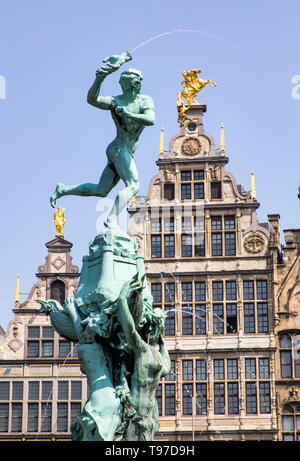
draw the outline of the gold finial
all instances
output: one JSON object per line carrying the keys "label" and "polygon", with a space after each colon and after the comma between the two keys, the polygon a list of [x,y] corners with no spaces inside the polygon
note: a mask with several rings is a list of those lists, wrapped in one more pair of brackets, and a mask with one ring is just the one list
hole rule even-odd
{"label": "gold finial", "polygon": [[256,199],[256,191],[255,182],[255,178],[254,173],[252,168],[251,177],[251,199],[257,200]]}
{"label": "gold finial", "polygon": [[224,126],[222,122],[221,126],[220,141],[220,150],[221,152],[225,152],[225,145],[224,130]]}
{"label": "gold finial", "polygon": [[58,211],[57,212],[55,208],[54,217],[54,218],[56,229],[56,235],[63,235],[63,229],[65,221],[65,219],[64,208],[58,207]]}
{"label": "gold finial", "polygon": [[164,154],[164,129],[162,126],[160,136],[160,141],[159,154]]}
{"label": "gold finial", "polygon": [[16,290],[15,297],[15,306],[18,306],[19,305],[20,297],[20,276],[18,273],[17,280]]}
{"label": "gold finial", "polygon": [[[198,104],[198,102],[193,99],[196,94],[202,90],[208,83],[212,86],[216,86],[216,83],[209,79],[203,80],[198,75],[201,71],[201,69],[190,69],[192,70],[185,69],[182,73],[184,80],[180,83],[185,86],[179,94],[178,92],[177,104],[177,108],[179,113],[178,117],[178,121],[182,127],[186,115],[185,113],[189,108],[192,104]],[[187,107],[184,103],[182,98],[185,98],[188,104]]]}

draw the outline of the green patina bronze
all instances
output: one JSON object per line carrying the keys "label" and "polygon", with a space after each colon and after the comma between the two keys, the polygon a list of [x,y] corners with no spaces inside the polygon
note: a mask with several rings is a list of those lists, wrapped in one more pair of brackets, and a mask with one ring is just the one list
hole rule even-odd
{"label": "green patina bronze", "polygon": [[139,252],[136,239],[121,231],[116,224],[118,216],[139,188],[137,171],[133,159],[139,137],[144,127],[154,123],[154,112],[152,98],[140,94],[142,75],[140,71],[129,69],[121,74],[120,81],[123,93],[120,97],[99,97],[100,86],[105,77],[131,58],[128,52],[104,59],[106,65],[97,70],[96,79],[88,94],[88,102],[98,108],[111,110],[117,129],[117,136],[107,149],[108,163],[97,185],[88,183],[75,186],[58,185],[50,200],[53,207],[58,198],[67,195],[91,195],[105,197],[121,177],[126,187],[118,195],[106,223],[106,231],[98,235],[90,242],[88,255],[84,257],[78,289],[74,298],[67,298],[63,306],[56,300],[40,301],[41,311],[49,315],[53,326],[59,334],[71,341],[76,341],[82,372],[87,375],[90,393],[82,412],[71,428],[73,441],[125,441],[152,440],[159,426],[157,401],[155,395],[160,379],[170,371],[170,358],[163,338],[165,314],[161,309],[152,309],[152,297],[147,286],[143,255]]}

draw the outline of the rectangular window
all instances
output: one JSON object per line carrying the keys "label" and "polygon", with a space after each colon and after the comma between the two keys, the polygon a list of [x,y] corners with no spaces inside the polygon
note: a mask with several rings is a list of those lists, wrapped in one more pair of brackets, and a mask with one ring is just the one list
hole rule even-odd
{"label": "rectangular window", "polygon": [[175,415],[175,384],[165,384],[165,415]]}
{"label": "rectangular window", "polygon": [[45,357],[53,357],[54,345],[53,341],[42,341],[42,356]]}
{"label": "rectangular window", "polygon": [[185,257],[191,257],[192,255],[192,235],[190,234],[182,234],[181,239],[181,244],[182,256]]}
{"label": "rectangular window", "polygon": [[257,280],[257,299],[267,299],[267,281],[265,280]]}
{"label": "rectangular window", "polygon": [[161,235],[152,235],[151,238],[151,257],[154,258],[161,258]]}
{"label": "rectangular window", "polygon": [[167,314],[167,316],[165,322],[165,335],[168,336],[174,336],[175,334],[175,317],[174,306],[165,306],[164,310]]}
{"label": "rectangular window", "polygon": [[43,338],[54,338],[54,330],[52,326],[43,326],[42,329],[42,334]]}
{"label": "rectangular window", "polygon": [[221,199],[221,182],[211,182],[211,199]]}
{"label": "rectangular window", "polygon": [[167,258],[176,256],[175,255],[175,236],[171,234],[172,235],[164,235],[164,256]]}
{"label": "rectangular window", "polygon": [[200,360],[196,360],[196,380],[206,380],[207,376],[206,367],[206,361],[202,359],[198,359]]}
{"label": "rectangular window", "polygon": [[227,359],[227,378],[231,380],[238,379],[238,366],[237,359]]}
{"label": "rectangular window", "polygon": [[182,334],[185,335],[192,335],[193,333],[193,310],[191,306],[189,305],[182,305]]}
{"label": "rectangular window", "polygon": [[174,218],[172,217],[168,218],[165,218],[164,221],[164,232],[169,233],[175,232],[174,231]]}
{"label": "rectangular window", "polygon": [[202,335],[206,334],[206,306],[205,304],[195,305],[195,315],[196,319],[195,323],[196,327],[196,334]]}
{"label": "rectangular window", "polygon": [[226,333],[233,334],[237,332],[237,308],[236,304],[227,304],[226,307]]}
{"label": "rectangular window", "polygon": [[183,171],[185,170],[181,171],[181,181],[191,181],[192,177],[191,179],[191,171],[187,170],[189,171]]}
{"label": "rectangular window", "polygon": [[253,300],[254,298],[254,282],[252,281],[244,281],[243,283],[244,295],[244,299],[249,300]]}
{"label": "rectangular window", "polygon": [[235,232],[225,232],[225,255],[235,255],[236,253],[236,237]]}
{"label": "rectangular window", "polygon": [[69,392],[68,390],[69,388],[68,384],[69,385],[68,381],[58,381],[58,400],[68,400]]}
{"label": "rectangular window", "polygon": [[59,341],[59,357],[68,357],[71,352],[71,343],[69,341],[65,341],[61,340],[63,341]]}
{"label": "rectangular window", "polygon": [[172,184],[164,184],[164,199],[167,200],[173,200],[175,197],[175,191],[174,184],[170,183]]}
{"label": "rectangular window", "polygon": [[270,378],[270,374],[269,359],[267,358],[259,358],[259,378],[262,379],[268,379]]}
{"label": "rectangular window", "polygon": [[193,413],[193,384],[183,384],[182,388],[183,390],[183,415],[192,415]]}
{"label": "rectangular window", "polygon": [[171,360],[171,364],[169,373],[165,376],[165,381],[175,381],[175,360]]}
{"label": "rectangular window", "polygon": [[23,382],[21,381],[17,381],[12,383],[12,400],[23,400]]}
{"label": "rectangular window", "polygon": [[68,404],[66,403],[58,403],[57,406],[57,431],[66,432],[68,431]]}
{"label": "rectangular window", "polygon": [[256,382],[250,382],[246,383],[246,413],[251,414],[256,414],[257,412],[257,397],[256,386]]}
{"label": "rectangular window", "polygon": [[205,237],[204,233],[197,233],[194,235],[195,243],[195,256],[201,257],[205,256]]}
{"label": "rectangular window", "polygon": [[224,359],[214,359],[214,379],[217,380],[223,380],[225,377],[224,363]]}
{"label": "rectangular window", "polygon": [[222,230],[222,218],[220,217],[212,217],[211,220],[211,229],[214,230]]}
{"label": "rectangular window", "polygon": [[225,229],[235,229],[235,216],[225,216],[224,219],[224,225]]}
{"label": "rectangular window", "polygon": [[282,351],[280,352],[281,372],[281,377],[285,378],[292,377],[292,361],[291,352],[289,351]]}
{"label": "rectangular window", "polygon": [[214,413],[217,414],[225,414],[225,387],[224,383],[214,383]]}
{"label": "rectangular window", "polygon": [[213,300],[216,301],[222,301],[223,299],[223,282],[213,282],[212,286],[213,288]]}
{"label": "rectangular window", "polygon": [[162,288],[161,283],[152,283],[151,286],[151,291],[153,299],[153,303],[161,303],[162,301]]}
{"label": "rectangular window", "polygon": [[204,170],[194,170],[194,181],[203,180],[204,180]]}
{"label": "rectangular window", "polygon": [[29,326],[28,329],[28,338],[40,338],[40,327]]}
{"label": "rectangular window", "polygon": [[191,184],[189,183],[182,183],[181,186],[181,200],[186,200],[191,199]]}
{"label": "rectangular window", "polygon": [[40,385],[39,381],[31,381],[29,382],[28,393],[28,400],[39,400],[39,385]]}
{"label": "rectangular window", "polygon": [[159,218],[152,218],[151,221],[151,232],[154,233],[160,233],[161,231],[161,219]]}
{"label": "rectangular window", "polygon": [[156,389],[156,397],[158,408],[158,413],[160,417],[162,414],[162,384],[159,384]]}
{"label": "rectangular window", "polygon": [[183,375],[183,380],[193,381],[193,360],[184,360],[182,361]]}
{"label": "rectangular window", "polygon": [[191,231],[192,229],[192,222],[191,217],[187,216],[186,216],[182,218],[182,231]]}
{"label": "rectangular window", "polygon": [[39,357],[39,341],[28,341],[28,348],[27,353],[28,357]]}
{"label": "rectangular window", "polygon": [[22,410],[23,408],[22,403],[13,403],[12,406],[12,415],[11,428],[12,432],[22,432]]}
{"label": "rectangular window", "polygon": [[267,303],[257,303],[257,308],[258,328],[258,332],[261,333],[267,333],[268,331],[268,307]]}
{"label": "rectangular window", "polygon": [[227,383],[228,401],[228,414],[238,414],[239,412],[239,398],[238,387],[238,383]]}
{"label": "rectangular window", "polygon": [[271,412],[270,395],[270,383],[268,382],[260,382],[259,384],[259,388],[260,408],[260,413],[269,413]]}
{"label": "rectangular window", "polygon": [[254,358],[246,358],[245,361],[245,369],[246,379],[256,379],[256,359]]}
{"label": "rectangular window", "polygon": [[213,307],[213,333],[216,334],[224,334],[224,317],[223,304],[214,304]]}
{"label": "rectangular window", "polygon": [[43,381],[42,384],[42,400],[48,401],[53,399],[52,391],[52,381]]}
{"label": "rectangular window", "polygon": [[198,301],[205,301],[206,299],[206,286],[205,282],[195,282],[195,300]]}
{"label": "rectangular window", "polygon": [[48,403],[42,403],[41,409],[42,413],[41,418],[41,431],[44,432],[51,432],[52,426],[52,403],[50,402],[46,402]]}
{"label": "rectangular window", "polygon": [[182,285],[182,301],[186,302],[194,300],[193,299],[192,282],[183,282]]}
{"label": "rectangular window", "polygon": [[81,400],[82,398],[82,382],[80,381],[71,381],[71,400]]}
{"label": "rectangular window", "polygon": [[81,411],[81,403],[73,403],[72,401],[71,406],[71,417],[70,426],[74,423],[79,415],[80,415]]}
{"label": "rectangular window", "polygon": [[254,304],[252,303],[244,303],[244,329],[245,333],[254,333],[255,331],[255,323]]}
{"label": "rectangular window", "polygon": [[196,414],[199,415],[206,415],[207,413],[207,387],[206,383],[196,383]]}
{"label": "rectangular window", "polygon": [[173,283],[165,283],[165,302],[175,302],[175,284]]}
{"label": "rectangular window", "polygon": [[204,183],[194,183],[194,199],[204,199]]}
{"label": "rectangular window", "polygon": [[226,281],[226,300],[236,300],[237,298],[236,286],[236,282],[234,281]]}
{"label": "rectangular window", "polygon": [[39,404],[37,403],[28,403],[28,407],[27,424],[27,428],[28,432],[37,432],[38,430],[38,412]]}
{"label": "rectangular window", "polygon": [[5,381],[4,382],[0,382],[0,400],[9,400],[9,395],[10,383]]}
{"label": "rectangular window", "polygon": [[222,234],[220,233],[212,233],[212,255],[215,256],[222,256]]}
{"label": "rectangular window", "polygon": [[0,432],[8,432],[8,424],[9,408],[9,404],[7,403],[1,403],[0,406]]}

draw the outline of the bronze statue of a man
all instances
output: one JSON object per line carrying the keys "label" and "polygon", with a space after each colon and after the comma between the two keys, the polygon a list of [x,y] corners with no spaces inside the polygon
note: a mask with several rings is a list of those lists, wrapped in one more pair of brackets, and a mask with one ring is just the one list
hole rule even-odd
{"label": "bronze statue of a man", "polygon": [[151,97],[141,94],[142,73],[138,70],[130,68],[126,70],[121,74],[119,83],[122,89],[122,94],[118,96],[100,96],[101,84],[107,76],[119,69],[122,64],[132,59],[128,51],[119,55],[115,55],[104,59],[105,65],[96,70],[96,78],[88,93],[87,99],[88,103],[100,109],[110,110],[117,130],[116,138],[108,145],[106,152],[108,161],[98,184],[88,183],[70,186],[59,183],[50,199],[51,205],[55,208],[56,200],[65,195],[72,195],[106,197],[121,178],[125,184],[125,188],[119,192],[106,222],[106,226],[116,226],[117,219],[122,210],[126,207],[130,200],[139,190],[139,181],[137,169],[133,158],[139,138],[145,126],[153,125],[155,120],[154,105]]}

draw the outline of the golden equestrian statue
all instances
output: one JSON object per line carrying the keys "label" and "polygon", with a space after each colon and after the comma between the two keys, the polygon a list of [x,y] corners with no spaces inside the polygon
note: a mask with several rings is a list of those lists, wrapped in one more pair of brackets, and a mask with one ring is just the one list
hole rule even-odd
{"label": "golden equestrian statue", "polygon": [[54,214],[54,218],[56,229],[56,235],[63,235],[63,229],[65,221],[65,214],[64,212],[65,208],[59,207],[58,206],[58,211],[55,210]]}
{"label": "golden equestrian statue", "polygon": [[[190,106],[198,102],[192,98],[199,92],[208,84],[211,86],[216,86],[216,83],[209,79],[203,80],[198,75],[201,71],[201,69],[190,69],[192,70],[185,69],[182,73],[184,80],[180,83],[185,86],[180,93],[178,93],[177,105],[178,113],[178,121],[182,127],[185,117],[186,119],[186,112]],[[187,107],[184,103],[183,98],[185,98],[188,104]]]}

